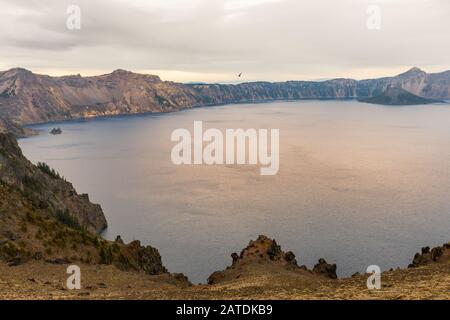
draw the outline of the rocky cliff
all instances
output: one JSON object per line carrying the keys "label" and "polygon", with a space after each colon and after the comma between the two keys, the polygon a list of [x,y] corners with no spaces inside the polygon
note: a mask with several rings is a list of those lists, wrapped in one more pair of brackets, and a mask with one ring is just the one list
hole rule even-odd
{"label": "rocky cliff", "polygon": [[185,107],[193,106],[196,102],[193,90],[185,85],[161,81],[157,76],[137,74],[122,70],[116,70],[110,74],[93,77],[70,76],[56,77],[35,74],[25,69],[16,68],[0,73],[0,118],[5,126],[13,127],[31,123],[78,118],[134,113],[175,111]]}
{"label": "rocky cliff", "polygon": [[270,82],[257,82],[234,85],[205,84],[199,85],[191,85],[199,95],[199,98],[202,104],[211,103],[247,102],[282,99],[285,100],[308,99],[331,99],[362,98],[376,96],[381,94],[389,87],[398,87],[410,92],[418,96],[433,99],[450,99],[450,71],[439,73],[429,74],[417,68],[413,68],[408,71],[394,77],[389,77],[376,79],[360,80],[360,81],[349,79],[336,79],[318,82],[312,81],[292,81],[272,83]]}
{"label": "rocky cliff", "polygon": [[86,194],[79,195],[70,183],[45,164],[34,165],[23,156],[15,138],[11,133],[0,133],[0,260],[11,266],[16,266],[33,261],[39,261],[48,264],[67,264],[71,263],[91,265],[113,265],[123,271],[136,271],[151,275],[166,274],[171,280],[182,285],[189,285],[187,278],[179,274],[170,275],[163,265],[158,250],[150,246],[143,246],[136,240],[126,245],[119,236],[114,242],[103,240],[97,234],[107,226],[105,217],[100,206],[90,202]]}
{"label": "rocky cliff", "polygon": [[324,259],[320,259],[311,271],[304,265],[298,266],[296,258],[293,252],[284,252],[275,240],[261,234],[256,240],[250,241],[247,247],[242,250],[240,254],[234,253],[231,254],[232,264],[223,271],[214,272],[208,279],[208,284],[217,284],[232,281],[238,279],[244,274],[248,275],[253,274],[273,272],[286,274],[292,276],[298,276],[307,279],[313,279],[318,277],[322,277],[330,279],[337,279],[336,268],[336,264],[328,264]]}
{"label": "rocky cliff", "polygon": [[46,165],[42,163],[36,166],[24,157],[13,135],[0,133],[0,182],[7,187],[18,191],[31,203],[36,207],[45,210],[53,216],[65,216],[71,220],[82,228],[95,233],[101,232],[107,225],[105,217],[100,206],[90,202],[87,194],[78,195],[73,186],[57,173]]}
{"label": "rocky cliff", "polygon": [[264,82],[243,83],[235,85],[213,84],[183,84],[161,80],[158,76],[133,73],[125,70],[117,70],[109,74],[84,78],[79,75],[56,77],[35,74],[25,69],[16,68],[0,73],[0,131],[11,131],[18,135],[26,134],[20,127],[25,124],[50,121],[110,115],[152,112],[168,112],[198,106],[240,102],[252,102],[276,100],[316,99],[362,98],[380,95],[389,86],[400,87],[418,96],[434,99],[450,99],[450,71],[432,74],[428,74],[418,68],[414,68],[404,73],[394,77],[356,81],[351,79],[337,79],[319,82],[310,81]]}

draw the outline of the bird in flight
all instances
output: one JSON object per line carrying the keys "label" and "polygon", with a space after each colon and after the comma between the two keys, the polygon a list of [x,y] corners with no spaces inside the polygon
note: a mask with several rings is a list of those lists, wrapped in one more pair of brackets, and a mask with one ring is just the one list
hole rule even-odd
{"label": "bird in flight", "polygon": [[238,77],[241,77],[242,76],[242,72],[238,74]]}

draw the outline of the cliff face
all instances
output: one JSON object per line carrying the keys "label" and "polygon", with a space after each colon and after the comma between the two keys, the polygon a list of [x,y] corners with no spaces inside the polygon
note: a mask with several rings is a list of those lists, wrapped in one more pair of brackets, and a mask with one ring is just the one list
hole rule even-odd
{"label": "cliff face", "polygon": [[45,210],[54,216],[65,216],[69,219],[73,219],[79,226],[89,231],[98,233],[105,229],[107,225],[105,217],[100,206],[90,202],[86,194],[78,195],[71,183],[66,181],[55,172],[42,163],[39,167],[34,165],[24,157],[15,139],[12,134],[0,134],[0,183],[19,192],[31,203],[37,208]]}
{"label": "cliff face", "polygon": [[254,101],[276,99],[285,99],[289,100],[298,99],[328,99],[351,98],[360,98],[376,96],[381,94],[389,87],[398,87],[419,96],[434,99],[450,99],[450,71],[433,74],[428,74],[417,68],[412,69],[398,76],[375,79],[371,79],[358,81],[350,79],[337,79],[320,82],[308,81],[292,81],[276,83],[265,82],[245,83],[238,85],[194,85],[194,87],[201,95],[207,99],[212,99],[211,103],[225,103],[231,101]]}
{"label": "cliff face", "polygon": [[340,79],[322,82],[294,81],[282,82],[278,83],[262,82],[245,83],[236,85],[222,85],[218,84],[198,85],[191,85],[200,100],[200,104],[212,104],[236,102],[251,102],[271,100],[285,100],[308,99],[326,99],[349,98],[355,97],[356,80]]}
{"label": "cliff face", "polygon": [[[107,241],[80,227],[72,217],[76,216],[76,211],[71,214],[55,214],[51,209],[36,205],[27,193],[6,184],[0,181],[0,263],[4,262],[10,266],[17,266],[37,262],[47,265],[82,264],[86,266],[95,265],[113,265],[120,270],[127,271],[136,271],[151,275],[169,274],[163,264],[158,250],[150,246],[142,246],[138,240],[126,244],[118,238],[115,242]],[[182,275],[173,275],[174,279],[185,285],[189,284],[186,278]]]}
{"label": "cliff face", "polygon": [[53,77],[35,74],[25,69],[16,68],[0,73],[0,130],[13,132],[17,135],[24,134],[20,125],[40,122],[109,115],[152,112],[168,112],[196,106],[238,102],[252,102],[282,99],[290,100],[301,99],[363,98],[380,95],[389,86],[400,87],[418,96],[435,99],[450,99],[450,71],[433,74],[428,74],[416,68],[394,77],[358,81],[350,79],[336,79],[322,82],[306,81],[291,81],[274,83],[264,82],[243,83],[236,85],[208,84],[196,84],[188,85],[165,81],[156,76],[132,73],[124,70],[117,70],[109,74],[90,77],[73,76]]}
{"label": "cliff face", "polygon": [[151,112],[161,112],[178,110],[182,108],[194,105],[196,101],[190,88],[176,83],[163,82],[156,76],[136,74],[122,70],[118,70],[106,75],[84,78],[80,76],[51,77],[43,75],[38,75],[24,69],[13,69],[0,73],[0,119],[9,121],[10,126],[39,122],[106,115]]}

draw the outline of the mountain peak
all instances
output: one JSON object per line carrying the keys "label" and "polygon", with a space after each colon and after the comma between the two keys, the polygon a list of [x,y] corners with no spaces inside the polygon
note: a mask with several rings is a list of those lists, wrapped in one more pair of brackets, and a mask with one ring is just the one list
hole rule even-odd
{"label": "mountain peak", "polygon": [[29,70],[23,68],[17,67],[16,68],[12,68],[8,70],[2,72],[1,71],[2,75],[9,76],[14,76],[27,74],[31,74],[33,73]]}
{"label": "mountain peak", "polygon": [[116,78],[134,78],[145,79],[146,81],[155,82],[160,82],[161,80],[159,76],[148,74],[136,73],[132,71],[121,69],[116,69],[111,73],[106,75],[106,76],[110,76]]}
{"label": "mountain peak", "polygon": [[123,69],[118,69],[114,70],[111,74],[129,74],[133,72]]}
{"label": "mountain peak", "polygon": [[398,75],[399,76],[414,76],[426,74],[426,72],[417,67],[413,67],[407,71],[403,73]]}
{"label": "mountain peak", "polygon": [[31,73],[31,71],[27,69],[20,67],[14,67],[16,68],[12,68],[7,71],[9,72],[24,73]]}

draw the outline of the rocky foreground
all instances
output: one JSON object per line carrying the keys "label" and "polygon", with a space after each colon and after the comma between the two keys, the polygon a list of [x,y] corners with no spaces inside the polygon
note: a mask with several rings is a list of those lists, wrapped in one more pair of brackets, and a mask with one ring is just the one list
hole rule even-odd
{"label": "rocky foreground", "polygon": [[[32,261],[16,266],[9,266],[5,263],[0,263],[0,299],[7,299],[450,299],[450,251],[448,246],[433,250],[424,247],[422,254],[417,254],[414,260],[419,263],[407,269],[400,269],[383,273],[381,277],[382,286],[380,290],[368,290],[366,286],[367,275],[356,275],[350,278],[334,279],[335,266],[322,261],[312,270],[297,265],[292,252],[284,253],[274,240],[261,235],[257,240],[253,241],[238,255],[232,254],[233,264],[223,271],[214,273],[209,279],[210,285],[194,285],[181,281],[166,273],[151,276],[141,271],[122,271],[111,265],[101,265],[81,264],[82,286],[81,290],[68,290],[65,285],[67,277],[66,270],[68,263],[53,264],[42,261]],[[434,256],[430,251],[441,252]]]}

